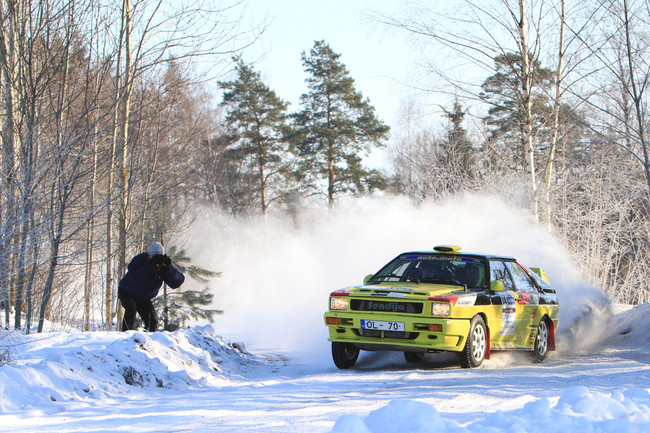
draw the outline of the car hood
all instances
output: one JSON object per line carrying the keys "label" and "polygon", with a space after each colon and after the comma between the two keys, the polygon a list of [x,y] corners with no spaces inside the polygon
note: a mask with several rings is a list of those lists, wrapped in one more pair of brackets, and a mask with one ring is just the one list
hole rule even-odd
{"label": "car hood", "polygon": [[464,293],[464,287],[456,285],[419,283],[421,284],[407,283],[393,283],[389,282],[376,284],[355,286],[342,289],[332,293],[333,296],[340,295],[356,297],[375,296],[383,296],[393,298],[418,299],[425,299],[442,296],[454,293]]}

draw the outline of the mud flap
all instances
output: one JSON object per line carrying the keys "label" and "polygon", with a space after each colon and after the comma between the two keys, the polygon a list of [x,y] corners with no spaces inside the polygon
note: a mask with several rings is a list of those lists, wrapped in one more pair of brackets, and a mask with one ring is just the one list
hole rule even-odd
{"label": "mud flap", "polygon": [[555,326],[553,321],[549,319],[550,326],[548,348],[549,351],[555,351],[556,349],[555,336]]}

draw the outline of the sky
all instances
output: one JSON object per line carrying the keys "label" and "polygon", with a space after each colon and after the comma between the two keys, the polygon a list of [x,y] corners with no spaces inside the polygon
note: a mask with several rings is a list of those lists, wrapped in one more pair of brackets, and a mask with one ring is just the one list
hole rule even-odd
{"label": "sky", "polygon": [[283,99],[291,103],[290,110],[299,109],[299,96],[307,91],[305,80],[306,76],[301,61],[301,52],[309,52],[316,40],[325,40],[337,54],[341,54],[340,61],[345,64],[356,84],[356,89],[369,99],[380,119],[392,126],[396,124],[403,103],[412,92],[406,85],[416,63],[416,54],[409,47],[406,39],[369,18],[372,10],[392,15],[403,8],[403,2],[398,0],[249,0],[248,12],[253,23],[268,20],[269,26],[258,43],[244,54],[244,61],[255,62],[254,68],[260,72],[265,83]]}

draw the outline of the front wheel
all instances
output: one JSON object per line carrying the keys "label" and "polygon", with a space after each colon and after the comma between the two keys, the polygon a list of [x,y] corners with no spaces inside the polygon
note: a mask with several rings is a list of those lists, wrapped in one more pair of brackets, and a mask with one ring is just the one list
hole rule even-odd
{"label": "front wheel", "polygon": [[534,362],[538,363],[543,361],[547,355],[549,346],[550,335],[550,331],[549,326],[546,320],[542,319],[538,325],[532,357]]}
{"label": "front wheel", "polygon": [[350,343],[332,342],[331,350],[334,363],[339,369],[348,369],[354,366],[358,358],[359,354],[359,350],[357,347]]}
{"label": "front wheel", "polygon": [[488,338],[487,333],[487,328],[483,319],[481,316],[477,315],[472,318],[470,325],[470,331],[464,348],[460,355],[460,363],[463,368],[468,368],[477,367],[481,365],[486,355],[487,351]]}

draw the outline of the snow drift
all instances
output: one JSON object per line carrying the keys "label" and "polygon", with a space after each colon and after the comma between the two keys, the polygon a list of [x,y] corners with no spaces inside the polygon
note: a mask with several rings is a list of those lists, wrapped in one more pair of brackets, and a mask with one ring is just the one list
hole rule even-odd
{"label": "snow drift", "polygon": [[363,419],[355,415],[343,415],[337,421],[331,433],[420,433],[443,432],[450,433],[495,432],[545,433],[552,431],[567,433],[628,433],[650,431],[650,393],[643,389],[632,389],[610,395],[580,387],[572,387],[563,393],[556,405],[552,405],[546,397],[527,404],[521,409],[508,412],[499,412],[489,415],[484,419],[462,426],[453,420],[442,417],[432,405],[412,400],[393,400],[384,407],[372,412]]}
{"label": "snow drift", "polygon": [[0,412],[10,412],[33,407],[42,408],[55,406],[57,402],[98,400],[118,395],[131,387],[179,389],[202,387],[217,387],[243,376],[250,377],[261,371],[267,374],[282,363],[277,359],[255,355],[246,351],[242,344],[225,343],[210,325],[176,331],[172,333],[162,332],[148,333],[133,331],[125,332],[53,333],[24,336],[5,337],[0,345],[8,348],[12,353],[13,363],[0,367]]}

